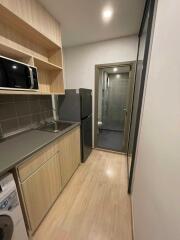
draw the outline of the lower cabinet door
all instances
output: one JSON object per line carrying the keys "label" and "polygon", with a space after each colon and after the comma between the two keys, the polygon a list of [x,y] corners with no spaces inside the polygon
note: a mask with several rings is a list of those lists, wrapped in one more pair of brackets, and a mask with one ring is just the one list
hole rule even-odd
{"label": "lower cabinet door", "polygon": [[76,128],[62,138],[59,143],[60,160],[61,170],[62,182],[62,186],[64,187],[71,177],[77,168],[80,163],[80,128]]}
{"label": "lower cabinet door", "polygon": [[23,194],[25,204],[32,232],[36,229],[47,212],[52,205],[52,204],[58,196],[61,190],[61,176],[60,171],[59,154],[56,154],[51,158],[32,175],[24,182],[23,182],[21,186]]}
{"label": "lower cabinet door", "polygon": [[72,149],[71,147],[73,154],[72,153],[73,166],[73,173],[76,170],[79,165],[81,161],[81,156],[80,141],[80,128],[76,128],[73,133],[71,139],[71,143]]}

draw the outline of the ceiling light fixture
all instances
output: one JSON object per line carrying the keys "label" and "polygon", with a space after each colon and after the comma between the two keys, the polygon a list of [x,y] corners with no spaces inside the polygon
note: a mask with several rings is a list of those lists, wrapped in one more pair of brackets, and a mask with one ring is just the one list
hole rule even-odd
{"label": "ceiling light fixture", "polygon": [[115,76],[119,79],[120,78],[120,74],[118,74]]}
{"label": "ceiling light fixture", "polygon": [[118,68],[116,66],[114,69],[113,67],[113,72],[117,72],[118,70]]}
{"label": "ceiling light fixture", "polygon": [[102,12],[102,18],[104,21],[105,22],[109,22],[111,19],[113,15],[113,9],[110,7],[105,7]]}

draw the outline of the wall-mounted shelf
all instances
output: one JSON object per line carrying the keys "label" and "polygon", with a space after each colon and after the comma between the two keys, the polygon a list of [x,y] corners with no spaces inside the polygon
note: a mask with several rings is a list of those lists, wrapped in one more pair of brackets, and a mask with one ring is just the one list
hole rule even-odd
{"label": "wall-mounted shelf", "polygon": [[[0,94],[43,94],[47,95],[52,94],[64,94],[63,60],[62,51],[60,43],[61,43],[59,25],[41,6],[38,2],[34,2],[34,4],[29,0],[25,1],[23,6],[21,0],[16,0],[17,4],[12,1],[8,0],[0,3],[0,16],[1,20],[0,25],[0,55],[14,59],[33,66],[37,67],[38,72],[39,92],[23,91],[0,90]],[[29,13],[26,5],[31,6],[31,10]],[[31,16],[27,17],[27,14],[31,14]],[[43,28],[44,33],[41,32]],[[35,16],[39,16],[36,19]]]}
{"label": "wall-mounted shelf", "polygon": [[2,44],[2,42],[0,42],[0,55],[5,56],[9,58],[11,58],[31,65],[32,62],[31,59],[33,57],[24,52],[17,49],[15,49],[5,44]]}
{"label": "wall-mounted shelf", "polygon": [[31,25],[24,21],[16,15],[11,11],[5,7],[0,4],[0,11],[1,21],[6,24],[11,28],[15,30],[20,34],[26,38],[28,35],[28,39],[29,39],[32,41],[37,44],[41,44],[44,48],[50,51],[55,50],[57,50],[61,47],[55,43],[50,39],[48,38],[42,33],[31,26]]}
{"label": "wall-mounted shelf", "polygon": [[[27,91],[19,90],[20,91],[12,90],[1,90],[0,88],[0,96],[1,94],[4,95],[12,95],[10,94],[17,95],[52,95],[52,93],[45,92],[35,91],[37,92],[33,91],[29,91],[31,90]],[[53,95],[63,95],[66,93],[62,92],[53,92]]]}
{"label": "wall-mounted shelf", "polygon": [[42,60],[35,57],[34,59],[34,63],[37,68],[43,68],[41,69],[51,70],[49,71],[54,70],[62,70],[62,67],[59,66],[54,64],[47,61]]}
{"label": "wall-mounted shelf", "polygon": [[19,95],[23,95],[21,94],[26,95],[26,94],[29,95],[35,95],[42,94],[38,91],[29,91],[15,90],[1,90],[0,88],[0,94],[8,94],[8,95],[12,94]]}

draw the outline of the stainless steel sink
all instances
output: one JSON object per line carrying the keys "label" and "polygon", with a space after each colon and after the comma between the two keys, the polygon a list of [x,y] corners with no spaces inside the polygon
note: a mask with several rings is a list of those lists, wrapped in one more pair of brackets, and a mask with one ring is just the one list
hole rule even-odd
{"label": "stainless steel sink", "polygon": [[39,130],[43,131],[54,132],[54,133],[62,131],[69,127],[73,125],[73,123],[67,122],[55,121],[57,122],[53,122],[47,123],[39,128]]}

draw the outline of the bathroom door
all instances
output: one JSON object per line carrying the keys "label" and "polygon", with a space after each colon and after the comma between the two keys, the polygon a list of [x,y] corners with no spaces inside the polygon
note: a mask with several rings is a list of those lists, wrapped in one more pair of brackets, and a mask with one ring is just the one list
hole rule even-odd
{"label": "bathroom door", "polygon": [[124,131],[125,122],[126,116],[128,88],[129,86],[129,73],[123,73],[119,74],[109,74],[107,79],[106,80],[107,82],[103,91],[102,104],[102,129],[104,129],[114,131]]}

